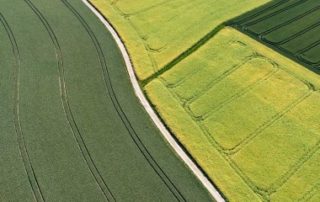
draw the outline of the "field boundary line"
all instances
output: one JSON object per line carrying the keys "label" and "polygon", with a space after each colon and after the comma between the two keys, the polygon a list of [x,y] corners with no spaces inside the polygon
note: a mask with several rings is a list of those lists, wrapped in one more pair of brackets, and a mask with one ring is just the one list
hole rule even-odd
{"label": "field boundary line", "polygon": [[237,144],[227,151],[228,155],[233,155],[237,153],[241,150],[247,145],[249,144],[258,136],[268,128],[274,124],[279,120],[281,119],[289,112],[309,97],[310,97],[313,91],[309,90],[308,91],[308,92],[302,95],[292,102],[279,112],[275,114],[272,118],[268,120],[263,123],[246,137]]}
{"label": "field boundary line", "polygon": [[189,105],[193,103],[204,95],[211,89],[234,73],[255,58],[252,54],[251,56],[244,58],[243,62],[240,63],[232,66],[225,71],[221,74],[215,78],[214,78],[208,82],[208,84],[201,89],[199,89],[199,91],[193,94],[194,95],[190,98],[186,98],[183,100],[187,100],[185,102],[186,105]]}
{"label": "field boundary line", "polygon": [[92,157],[91,156],[76,122],[73,115],[68,98],[64,69],[63,61],[63,57],[60,45],[58,40],[52,28],[49,23],[45,18],[38,8],[29,0],[25,0],[25,1],[39,19],[46,30],[50,38],[54,48],[55,49],[59,78],[60,95],[63,109],[65,113],[69,126],[81,152],[82,156],[86,163],[89,169],[97,184],[103,193],[103,194],[108,201],[116,201],[114,196],[104,180],[97,167]]}
{"label": "field boundary line", "polygon": [[187,154],[177,141],[175,139],[162,122],[153,109],[144,94],[139,84],[137,79],[128,53],[126,48],[119,35],[113,27],[107,20],[106,18],[102,16],[98,10],[87,0],[81,0],[100,20],[112,35],[118,46],[124,59],[127,70],[129,74],[129,77],[135,93],[140,102],[154,123],[160,131],[163,136],[170,145],[172,149],[173,149],[189,168],[193,173],[200,181],[209,192],[216,201],[220,202],[224,202],[224,199],[220,193],[199,168],[195,163]]}
{"label": "field boundary line", "polygon": [[186,50],[184,51],[171,61],[159,70],[151,75],[145,79],[141,81],[141,85],[144,86],[145,86],[153,80],[169,70],[176,65],[196,51],[200,48],[205,44],[213,37],[224,28],[226,27],[225,22],[222,22],[212,30],[190,47]]}
{"label": "field boundary line", "polygon": [[21,125],[20,116],[20,73],[21,62],[20,57],[20,53],[18,45],[12,30],[9,25],[4,16],[0,12],[0,21],[4,28],[8,36],[12,46],[12,51],[14,55],[15,59],[15,73],[14,77],[16,82],[15,85],[14,102],[13,114],[14,112],[14,119],[15,131],[17,135],[17,140],[19,147],[20,154],[24,165],[25,170],[35,198],[37,202],[43,202],[45,201],[37,178],[33,167],[31,162],[30,155],[29,155]]}
{"label": "field boundary line", "polygon": [[196,117],[201,117],[202,120],[206,119],[210,117],[216,112],[220,110],[230,103],[242,97],[248,93],[252,91],[261,84],[267,81],[279,71],[279,68],[275,67],[273,67],[273,69],[269,72],[264,75],[260,78],[247,86],[241,89],[237,92],[223,101],[221,102],[216,106],[203,114],[199,116],[195,115],[192,111],[192,115]]}

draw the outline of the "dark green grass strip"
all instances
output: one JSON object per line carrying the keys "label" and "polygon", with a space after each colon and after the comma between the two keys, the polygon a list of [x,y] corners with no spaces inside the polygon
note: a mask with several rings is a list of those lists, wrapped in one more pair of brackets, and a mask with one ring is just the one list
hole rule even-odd
{"label": "dark green grass strip", "polygon": [[24,138],[24,136],[21,125],[19,111],[20,113],[20,106],[19,102],[20,98],[20,88],[19,90],[20,82],[20,65],[21,63],[20,58],[20,54],[18,46],[16,40],[12,31],[4,16],[0,12],[0,19],[1,23],[4,27],[10,40],[12,46],[12,50],[16,61],[15,60],[16,65],[14,73],[15,85],[14,102],[14,110],[13,108],[14,118],[15,130],[17,135],[17,139],[19,146],[20,153],[23,161],[24,167],[28,177],[28,179],[31,185],[35,199],[39,202],[43,202],[44,198],[34,170],[32,164]]}
{"label": "dark green grass strip", "polygon": [[67,92],[65,77],[63,63],[63,57],[60,45],[54,32],[52,28],[41,12],[40,12],[30,0],[24,0],[30,7],[40,20],[46,29],[51,39],[55,49],[56,54],[59,77],[61,96],[62,101],[64,110],[69,124],[72,130],[74,136],[81,151],[82,155],[86,162],[91,173],[108,201],[116,201],[114,196],[101,175],[92,158],[83,138],[75,120],[69,103]]}
{"label": "dark green grass strip", "polygon": [[[231,20],[230,21],[224,22],[220,24],[194,44],[189,48],[183,52],[162,68],[150,76],[140,82],[141,86],[143,87],[164,73],[169,70],[176,65],[196,51],[205,44],[211,39],[220,31],[227,26],[239,24],[238,21],[236,23]],[[241,21],[245,22],[245,21],[250,19],[253,17],[257,17],[265,12],[269,10],[271,10],[279,6],[288,2],[290,1],[288,0],[284,0],[277,3],[267,7],[266,8],[243,19]],[[306,1],[308,0],[302,0],[298,2]],[[239,16],[235,18],[233,19],[238,19],[239,17]]]}
{"label": "dark green grass strip", "polygon": [[170,62],[162,68],[147,78],[141,81],[141,85],[144,86],[145,86],[151,81],[164,73],[169,70],[177,64],[179,63],[190,55],[196,51],[205,44],[212,38],[220,31],[225,27],[225,23],[222,23],[216,27],[211,31],[203,37],[197,42]]}
{"label": "dark green grass strip", "polygon": [[72,5],[66,0],[61,0],[65,5],[74,15],[79,21],[90,37],[96,49],[98,55],[104,78],[107,89],[107,94],[110,98],[115,109],[119,117],[126,128],[133,141],[136,145],[141,153],[147,161],[152,168],[171,192],[178,201],[187,201],[182,194],[166,174],[152,156],[137,134],[123,110],[120,104],[114,91],[109,72],[108,67],[105,60],[105,56],[102,50],[101,46],[94,33],[90,27],[84,19]]}

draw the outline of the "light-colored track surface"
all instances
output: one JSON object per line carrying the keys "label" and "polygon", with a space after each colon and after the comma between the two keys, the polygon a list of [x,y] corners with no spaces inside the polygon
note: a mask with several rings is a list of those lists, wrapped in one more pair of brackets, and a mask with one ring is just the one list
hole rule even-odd
{"label": "light-colored track surface", "polygon": [[123,42],[118,34],[109,22],[86,0],[82,0],[85,5],[98,17],[108,30],[110,32],[117,43],[120,50],[122,54],[129,74],[130,80],[133,86],[136,95],[154,123],[158,128],[163,136],[179,156],[192,171],[206,188],[216,201],[221,202],[225,201],[219,192],[198,167],[184,151],[171,134],[164,125],[151,106],[140,87],[134,72],[133,66],[130,60],[130,58]]}

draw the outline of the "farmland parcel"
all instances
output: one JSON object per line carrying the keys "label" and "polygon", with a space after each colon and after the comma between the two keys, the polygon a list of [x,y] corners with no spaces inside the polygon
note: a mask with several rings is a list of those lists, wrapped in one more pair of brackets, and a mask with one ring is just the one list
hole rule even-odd
{"label": "farmland parcel", "polygon": [[[152,1],[142,0],[138,3],[124,0],[115,1],[91,0],[118,30],[128,48],[138,76],[149,98],[167,125],[228,199],[232,201],[319,201],[320,177],[319,173],[320,143],[319,108],[320,95],[318,90],[320,85],[319,76],[232,28],[224,28],[224,22],[267,1]],[[300,23],[303,28],[296,25],[286,29],[290,30],[294,27],[297,33],[311,25],[313,31],[317,29],[316,23],[318,5],[317,1],[307,0],[285,0],[283,1],[274,1],[235,20],[235,25],[249,33],[250,28],[247,24],[254,26],[267,33],[278,29],[284,39],[291,34],[296,34],[283,31],[285,22],[293,18],[302,18],[309,13],[310,20]],[[297,58],[317,62],[318,34],[313,33],[311,37],[307,37],[296,43],[306,51]],[[298,9],[277,18],[278,13],[283,13],[291,9]],[[294,50],[288,49],[288,55],[295,54]],[[269,21],[265,16],[272,17]],[[299,39],[300,35],[292,38]],[[312,48],[307,50],[307,46]]]}
{"label": "farmland parcel", "polygon": [[25,202],[40,201],[156,201],[185,201],[186,199],[196,201],[208,201],[212,200],[206,191],[178,158],[173,153],[149,119],[134,95],[124,64],[123,59],[115,42],[105,28],[81,1],[75,0],[52,1],[48,0],[22,0],[18,1],[0,0],[0,65],[1,69],[0,84],[0,201],[20,201]]}
{"label": "farmland parcel", "polygon": [[262,7],[240,17],[236,19],[232,22],[232,25],[244,32],[261,41],[265,44],[281,52],[304,65],[315,72],[320,73],[320,21],[319,23],[320,15],[320,2],[317,0],[292,0],[290,1],[274,1]]}

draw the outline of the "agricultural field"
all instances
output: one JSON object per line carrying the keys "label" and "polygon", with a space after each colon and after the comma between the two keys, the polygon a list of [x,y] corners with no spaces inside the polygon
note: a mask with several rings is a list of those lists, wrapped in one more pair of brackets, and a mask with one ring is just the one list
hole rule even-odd
{"label": "agricultural field", "polygon": [[98,8],[113,25],[120,34],[128,49],[138,77],[141,81],[149,81],[155,73],[159,74],[168,69],[178,61],[180,57],[188,54],[188,49],[192,49],[192,46],[197,43],[201,43],[212,36],[223,27],[223,23],[228,20],[265,3],[270,0],[241,0],[240,5],[238,0],[216,0],[212,1],[204,0],[140,0],[136,1],[130,0],[89,0],[93,5]]}
{"label": "agricultural field", "polygon": [[210,201],[214,200],[191,172],[169,147],[140,104],[133,91],[120,50],[111,35],[93,13],[80,0],[22,0],[18,1],[0,0],[0,141],[0,202],[65,201],[69,202],[94,201]]}
{"label": "agricultural field", "polygon": [[145,88],[146,92],[160,114],[172,131],[182,143],[230,201],[297,201],[312,197],[320,197],[315,195],[319,190],[320,174],[319,176],[320,140],[319,110],[320,94],[318,90],[320,86],[318,75],[313,74],[297,64],[261,45],[257,42],[231,28],[225,28],[199,50],[156,79],[147,84]]}
{"label": "agricultural field", "polygon": [[232,21],[232,25],[242,31],[259,40],[265,44],[286,55],[312,70],[320,74],[320,25],[319,21],[320,17],[320,2],[317,0],[276,0],[278,1],[273,1],[266,5],[260,8],[246,14]]}
{"label": "agricultural field", "polygon": [[142,88],[166,125],[214,183],[228,201],[320,201],[320,179],[320,126],[318,122],[320,117],[319,94],[320,80],[319,75],[303,67],[305,66],[316,72],[319,61],[319,2],[315,0],[236,1],[186,1],[182,0],[168,1],[90,0],[93,4],[118,31],[129,52]]}

